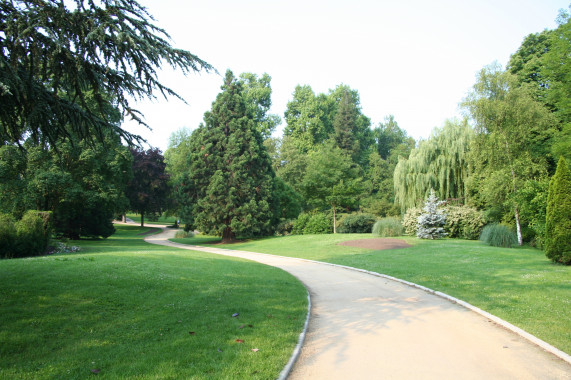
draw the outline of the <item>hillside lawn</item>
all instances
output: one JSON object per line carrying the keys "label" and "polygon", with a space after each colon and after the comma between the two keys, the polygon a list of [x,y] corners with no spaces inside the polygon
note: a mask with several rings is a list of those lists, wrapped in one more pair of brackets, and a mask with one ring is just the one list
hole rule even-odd
{"label": "hillside lawn", "polygon": [[[500,248],[488,246],[480,242],[453,239],[423,240],[411,237],[402,237],[413,247],[390,250],[373,250],[336,245],[343,241],[376,237],[370,234],[337,234],[333,235],[298,235],[257,239],[220,247],[309,259],[354,267],[389,275],[440,291],[465,301],[505,320],[523,329],[571,355],[571,267],[552,263],[542,251],[530,247],[514,248]],[[171,240],[188,244],[203,244],[220,240],[215,238],[198,235],[193,238]]]}
{"label": "hillside lawn", "polygon": [[263,379],[276,378],[291,356],[303,327],[307,311],[307,291],[295,278],[282,270],[244,260],[153,245],[144,242],[141,234],[150,229],[133,226],[116,226],[118,233],[105,240],[84,240],[69,243],[81,246],[81,252],[0,261],[0,379],[84,379],[97,375],[106,378],[135,379]]}

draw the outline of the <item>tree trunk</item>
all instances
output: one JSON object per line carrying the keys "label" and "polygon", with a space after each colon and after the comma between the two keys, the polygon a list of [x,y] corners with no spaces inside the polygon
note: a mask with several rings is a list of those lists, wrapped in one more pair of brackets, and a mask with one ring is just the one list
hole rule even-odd
{"label": "tree trunk", "polygon": [[232,227],[226,227],[223,232],[222,241],[223,244],[227,244],[234,243],[236,239],[235,240],[235,235],[231,228]]}
{"label": "tree trunk", "polygon": [[[506,147],[507,154],[510,161],[510,166],[512,177],[512,182],[513,190],[514,196],[517,192],[516,179],[516,174],[514,168],[513,161],[510,154],[510,147],[506,136],[504,135]],[[517,237],[519,247],[523,244],[522,238],[521,227],[519,216],[518,206],[514,201],[514,210],[516,222]]]}
{"label": "tree trunk", "polygon": [[141,227],[144,227],[144,211],[142,211],[141,214]]}
{"label": "tree trunk", "polygon": [[336,210],[334,204],[333,207],[333,233],[336,234]]}
{"label": "tree trunk", "polygon": [[516,225],[518,244],[520,246],[522,246],[523,243],[522,238],[521,226],[520,221],[518,207],[517,205],[514,205],[515,213]]}

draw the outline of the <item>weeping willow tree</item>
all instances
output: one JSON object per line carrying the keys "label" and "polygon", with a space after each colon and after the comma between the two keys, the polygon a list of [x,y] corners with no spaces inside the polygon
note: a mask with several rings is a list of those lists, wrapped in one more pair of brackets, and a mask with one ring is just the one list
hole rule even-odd
{"label": "weeping willow tree", "polygon": [[467,120],[458,121],[454,119],[446,121],[442,129],[436,128],[428,139],[420,141],[418,147],[412,150],[408,159],[400,157],[394,172],[395,203],[401,206],[403,213],[407,208],[420,206],[428,195],[431,188],[435,189],[437,196],[442,199],[465,198],[465,184],[468,174],[467,154],[471,140],[474,134],[473,130],[468,124]]}

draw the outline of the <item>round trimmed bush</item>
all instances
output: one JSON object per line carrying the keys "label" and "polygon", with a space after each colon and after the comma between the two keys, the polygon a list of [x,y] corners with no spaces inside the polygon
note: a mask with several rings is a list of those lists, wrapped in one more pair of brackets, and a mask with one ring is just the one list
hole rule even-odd
{"label": "round trimmed bush", "polygon": [[316,213],[311,216],[308,221],[303,230],[303,234],[328,234],[333,232],[332,221],[330,217],[324,214],[320,213]]}
{"label": "round trimmed bush", "polygon": [[446,222],[444,226],[449,238],[459,238],[471,240],[477,240],[479,237],[485,224],[485,221],[483,213],[473,208],[466,206],[449,206],[445,208],[446,216]]}

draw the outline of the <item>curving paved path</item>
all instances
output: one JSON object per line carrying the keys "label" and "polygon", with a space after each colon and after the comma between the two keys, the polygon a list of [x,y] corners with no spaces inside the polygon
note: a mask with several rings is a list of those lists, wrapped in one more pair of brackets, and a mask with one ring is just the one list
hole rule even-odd
{"label": "curving paved path", "polygon": [[305,284],[311,296],[312,307],[307,335],[299,357],[287,379],[487,379],[571,379],[571,361],[565,361],[496,324],[483,316],[442,298],[396,281],[349,269],[310,261],[256,253],[177,244],[167,240],[176,232],[164,229],[163,233],[144,238],[150,243],[244,258],[280,268],[292,274]]}

